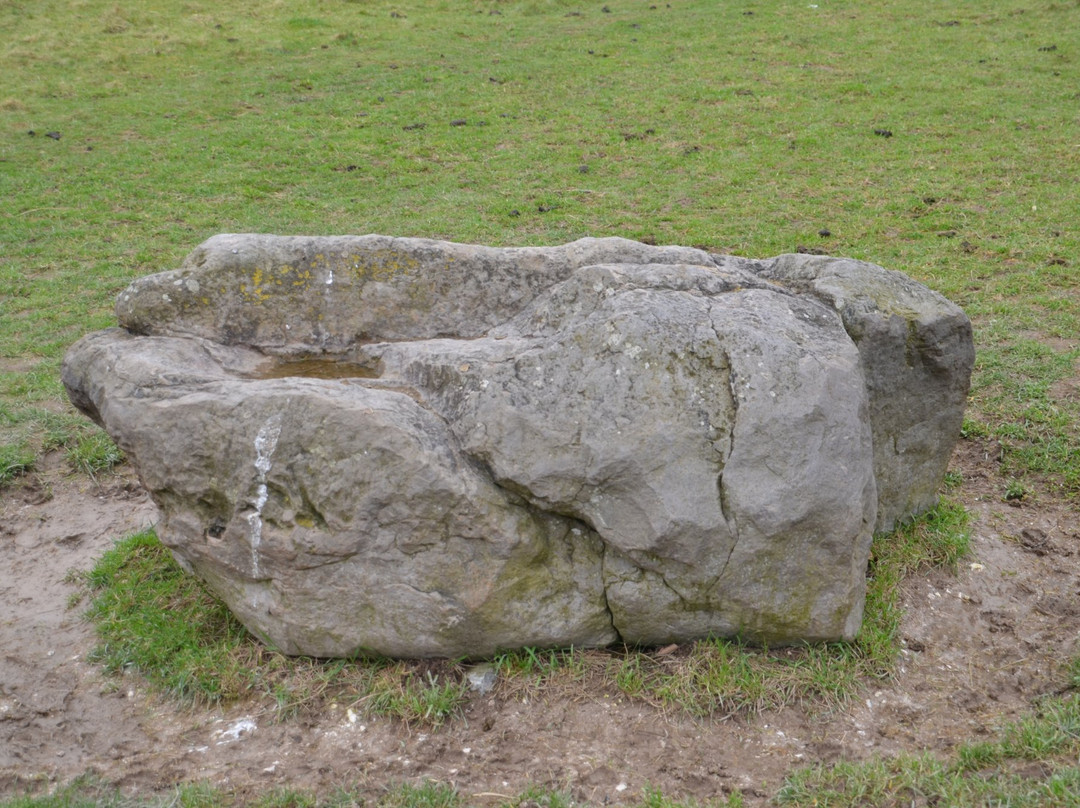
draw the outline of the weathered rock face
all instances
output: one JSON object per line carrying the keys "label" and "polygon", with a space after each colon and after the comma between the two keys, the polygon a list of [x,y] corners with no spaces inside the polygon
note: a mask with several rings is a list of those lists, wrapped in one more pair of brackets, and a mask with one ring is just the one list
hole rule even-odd
{"label": "weathered rock face", "polygon": [[500,249],[387,237],[298,238],[230,234],[206,241],[178,270],[137,280],[118,300],[119,327],[87,336],[68,351],[62,375],[73,402],[104,426],[133,460],[164,516],[158,532],[180,561],[203,577],[252,631],[287,652],[331,657],[364,651],[397,656],[482,656],[502,648],[561,644],[658,643],[716,634],[777,642],[852,638],[860,627],[871,534],[932,504],[961,423],[973,355],[970,325],[958,308],[901,274],[849,260],[792,255],[762,262],[614,239],[585,239],[562,247]]}

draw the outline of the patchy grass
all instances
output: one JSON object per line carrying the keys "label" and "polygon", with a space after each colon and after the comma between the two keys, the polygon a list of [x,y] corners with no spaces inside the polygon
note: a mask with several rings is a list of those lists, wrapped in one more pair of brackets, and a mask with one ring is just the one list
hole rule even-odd
{"label": "patchy grass", "polygon": [[438,673],[432,671],[432,663],[423,666],[404,662],[375,664],[376,669],[367,693],[357,701],[358,705],[374,714],[395,717],[409,723],[436,726],[457,715],[467,694],[468,686],[457,667],[449,663],[437,663],[433,666],[442,670]]}
{"label": "patchy grass", "polygon": [[35,453],[27,448],[25,444],[0,445],[0,487],[10,484],[22,475],[27,473],[33,468],[36,458]]}
{"label": "patchy grass", "polygon": [[[1080,66],[1063,35],[1075,19],[1075,4],[1010,1],[945,9],[931,1],[797,4],[767,0],[751,9],[701,0],[653,4],[629,0],[590,5],[568,0],[506,0],[493,7],[429,2],[297,3],[175,3],[147,0],[134,9],[101,0],[1,3],[0,179],[6,188],[0,223],[0,405],[64,403],[57,372],[64,349],[85,332],[113,324],[113,297],[136,276],[173,267],[198,243],[217,232],[336,233],[377,232],[503,245],[560,243],[586,235],[613,235],[761,257],[806,248],[864,259],[907,272],[962,304],[975,320],[978,351],[972,414],[1005,445],[1005,474],[1047,476],[1068,492],[1080,491],[1079,300],[1075,277],[1080,245],[1072,175]],[[0,446],[19,442],[0,425]]]}
{"label": "patchy grass", "polygon": [[928,755],[902,755],[889,759],[877,757],[862,763],[847,762],[804,769],[791,776],[779,793],[778,801],[781,805],[850,807],[871,805],[886,808],[905,808],[912,804],[960,806],[985,805],[1061,808],[1080,806],[1080,768],[1075,764],[1080,750],[1080,698],[1074,695],[1046,699],[1038,705],[1034,714],[1018,722],[1006,724],[995,733],[992,740],[961,745],[947,761]]}
{"label": "patchy grass", "polygon": [[[457,715],[469,694],[463,666],[450,661],[408,662],[375,659],[322,661],[287,657],[255,640],[198,579],[185,573],[150,530],[120,541],[83,577],[88,603],[86,617],[95,624],[99,642],[89,657],[113,675],[138,674],[161,692],[183,704],[208,704],[261,698],[281,720],[333,703],[426,726],[437,726]],[[898,585],[905,575],[927,566],[951,566],[967,550],[966,513],[947,501],[918,520],[876,541],[864,630],[856,642],[774,650],[747,647],[737,640],[705,639],[678,649],[627,650],[623,653],[527,648],[498,655],[492,662],[503,692],[595,684],[628,697],[702,716],[755,712],[794,703],[825,707],[840,705],[856,694],[866,678],[889,676],[897,654]]]}
{"label": "patchy grass", "polygon": [[77,437],[72,444],[65,446],[65,456],[71,467],[92,477],[98,472],[107,471],[124,461],[124,454],[102,430],[95,430],[88,434]]}
{"label": "patchy grass", "polygon": [[[358,786],[340,787],[328,795],[318,795],[298,789],[277,786],[260,795],[241,794],[204,783],[178,785],[169,793],[158,796],[125,796],[118,790],[90,777],[82,777],[48,795],[31,795],[0,798],[0,808],[465,808],[475,803],[451,785],[429,781],[417,783],[401,783],[377,790]],[[484,802],[497,808],[571,808],[581,804],[565,793],[551,788],[530,787],[517,796],[505,798],[496,803]],[[741,793],[735,792],[727,798],[704,803],[671,800],[656,790],[646,789],[638,799],[624,803],[630,808],[743,808]]]}
{"label": "patchy grass", "polygon": [[95,624],[99,642],[89,657],[115,676],[131,673],[144,677],[154,688],[180,703],[204,705],[248,699],[263,699],[277,718],[284,720],[335,702],[434,727],[457,713],[466,690],[460,670],[453,663],[432,663],[425,667],[386,660],[364,662],[286,657],[252,638],[230,612],[198,579],[184,572],[151,530],[120,541],[83,577],[90,601],[85,616]]}
{"label": "patchy grass", "polygon": [[[9,483],[18,475],[31,470],[42,453],[56,451],[62,452],[71,470],[93,476],[98,473],[109,470],[124,461],[123,453],[102,430],[77,413],[65,411],[59,412],[42,407],[24,404],[8,405],[0,403],[0,434],[5,434],[15,442],[0,448],[0,487]],[[10,463],[11,473],[5,474],[3,470]]]}
{"label": "patchy grass", "polygon": [[150,530],[125,538],[103,556],[85,578],[92,599],[85,616],[95,624],[100,643],[88,657],[112,674],[139,673],[158,689],[184,704],[204,704],[241,698],[256,688],[259,664],[265,662],[267,652],[249,639],[243,627],[197,579],[185,573]]}
{"label": "patchy grass", "polygon": [[868,588],[863,627],[857,642],[859,656],[870,673],[881,676],[887,675],[892,671],[898,652],[898,631],[902,615],[900,604],[900,585],[906,577],[932,567],[944,567],[955,572],[957,562],[969,552],[968,516],[962,505],[944,497],[937,507],[887,535],[874,537],[868,574]]}

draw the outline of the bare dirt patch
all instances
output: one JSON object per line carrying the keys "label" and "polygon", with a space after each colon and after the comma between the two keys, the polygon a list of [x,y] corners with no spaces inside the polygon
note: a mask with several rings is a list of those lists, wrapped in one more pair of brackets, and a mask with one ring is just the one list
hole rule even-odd
{"label": "bare dirt patch", "polygon": [[1075,653],[1080,624],[1080,514],[1077,507],[1037,492],[1007,503],[993,443],[961,441],[953,463],[964,483],[952,493],[972,512],[972,552],[955,575],[939,570],[906,582],[903,661],[894,680],[870,684],[852,704],[830,711],[799,708],[699,720],[628,701],[603,682],[589,681],[526,691],[501,682],[489,695],[473,694],[463,716],[436,730],[421,730],[328,703],[296,720],[276,722],[271,704],[251,703],[218,710],[183,710],[148,692],[138,677],[106,678],[84,659],[95,643],[93,629],[68,602],[78,590],[67,571],[88,568],[118,538],[155,522],[156,509],[128,471],[96,482],[51,472],[0,494],[0,599],[0,793],[36,789],[92,771],[130,791],[147,793],[188,781],[201,781],[252,794],[279,785],[327,793],[334,786],[371,787],[426,778],[452,784],[474,804],[494,803],[518,794],[529,785],[554,786],[592,804],[635,801],[647,785],[675,798],[711,799],[739,790],[749,805],[765,804],[791,769],[808,763],[928,750],[945,755],[958,743],[980,739],[1001,723],[1025,715],[1037,697],[1063,688],[1062,663]]}

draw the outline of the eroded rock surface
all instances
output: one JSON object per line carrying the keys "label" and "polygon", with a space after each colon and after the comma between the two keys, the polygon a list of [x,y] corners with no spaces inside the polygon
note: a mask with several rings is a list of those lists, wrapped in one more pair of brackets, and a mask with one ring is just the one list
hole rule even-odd
{"label": "eroded rock surface", "polygon": [[652,247],[619,239],[586,239],[559,247],[502,249],[377,236],[322,238],[227,235],[203,243],[178,270],[139,279],[118,300],[119,327],[87,336],[69,350],[62,373],[73,402],[104,426],[131,458],[164,516],[158,534],[184,564],[206,579],[251,630],[287,652],[331,657],[364,651],[399,656],[480,656],[518,646],[660,643],[716,634],[776,642],[852,638],[860,627],[871,534],[932,504],[961,423],[973,356],[969,322],[957,307],[902,275],[850,260],[795,255],[757,262],[680,247]]}

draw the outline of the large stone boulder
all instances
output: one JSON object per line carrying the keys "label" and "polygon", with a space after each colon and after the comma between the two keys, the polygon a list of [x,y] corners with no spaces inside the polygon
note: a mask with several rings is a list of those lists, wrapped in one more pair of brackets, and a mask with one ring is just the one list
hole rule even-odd
{"label": "large stone boulder", "polygon": [[959,308],[901,274],[851,260],[800,256],[754,261],[679,247],[652,247],[620,239],[584,239],[561,247],[502,249],[377,236],[320,238],[226,235],[207,240],[177,270],[139,279],[118,298],[119,328],[88,335],[69,350],[62,373],[72,401],[106,429],[131,458],[164,516],[158,533],[180,562],[204,578],[253,632],[289,654],[477,657],[519,646],[665,643],[713,634],[773,643],[853,638],[861,625],[871,535],[933,504],[961,421],[973,358],[970,324]]}

